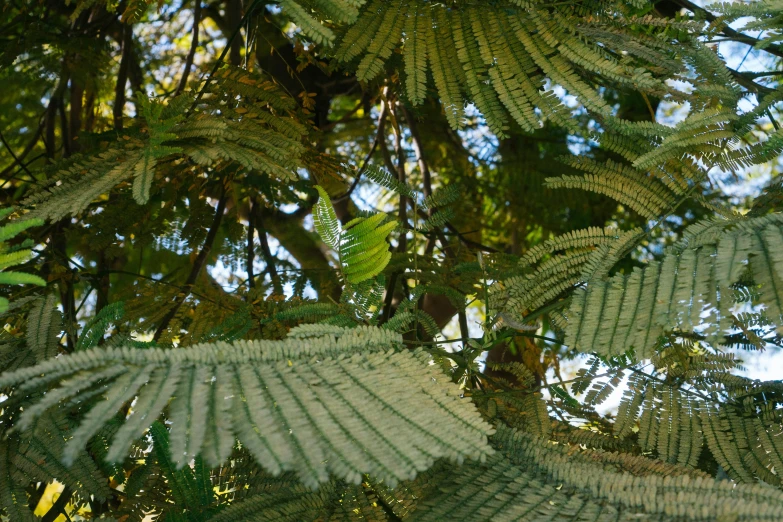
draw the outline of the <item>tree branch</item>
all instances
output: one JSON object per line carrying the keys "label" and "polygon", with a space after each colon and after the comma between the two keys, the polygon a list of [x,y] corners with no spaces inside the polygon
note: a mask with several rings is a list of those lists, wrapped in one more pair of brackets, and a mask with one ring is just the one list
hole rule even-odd
{"label": "tree branch", "polygon": [[275,265],[275,259],[271,252],[268,241],[266,227],[265,229],[263,217],[260,212],[257,215],[256,225],[262,249],[262,254],[264,258],[265,266],[264,274],[269,274],[273,285],[274,292],[279,295],[283,295],[283,289],[281,281]]}
{"label": "tree branch", "polygon": [[198,105],[200,101],[225,58],[232,46],[232,44],[239,34],[241,28],[250,16],[260,4],[259,0],[253,0],[253,1],[245,14],[237,25],[228,39],[224,48],[205,81],[204,84],[198,92],[186,115],[190,116]]}
{"label": "tree branch", "polygon": [[[248,225],[247,231],[246,260],[248,279],[248,288],[252,290],[255,286],[255,277],[253,271],[253,267],[255,254],[254,241],[255,229],[254,222],[255,202],[255,198],[251,197],[249,200]],[[195,1],[200,2],[200,0]]]}
{"label": "tree branch", "polygon": [[[397,177],[399,182],[405,184],[406,182],[405,164],[406,160],[404,151],[402,145],[402,137],[400,127],[392,106],[393,101],[389,99],[384,95],[383,97],[384,105],[388,105],[388,109],[392,124],[395,139],[394,144],[397,157],[397,162],[396,169],[391,160],[384,144],[383,148],[386,152],[384,158],[392,173],[396,171]],[[406,225],[408,224],[407,215],[407,197],[402,193],[400,193],[398,216],[399,221],[404,225],[398,241],[397,250],[398,253],[403,253],[407,251],[407,236]],[[397,281],[400,275],[400,271],[395,271],[391,275],[385,297],[382,318],[383,323],[387,322],[391,316],[391,312],[393,301],[393,296]]]}
{"label": "tree branch", "polygon": [[[411,134],[414,151],[420,171],[422,175],[423,187],[423,193],[425,198],[429,198],[432,194],[431,174],[423,154],[423,146],[417,123],[410,112],[401,104],[401,109],[408,125]],[[430,209],[429,214],[431,215],[434,209]]]}
{"label": "tree branch", "polygon": [[290,214],[279,211],[268,211],[259,204],[256,215],[258,223],[263,218],[263,225],[267,232],[276,238],[282,246],[299,264],[303,273],[312,274],[313,284],[318,283],[316,290],[322,295],[328,295],[338,301],[340,297],[341,289],[335,276],[335,272],[315,236],[302,228],[302,220],[310,212],[312,207],[303,206],[298,210]]}
{"label": "tree branch", "polygon": [[115,130],[123,130],[123,122],[124,108],[126,100],[125,90],[128,78],[128,74],[131,58],[132,36],[132,30],[131,26],[123,25],[122,33],[121,52],[121,59],[115,87],[115,99],[114,106],[112,111]]}
{"label": "tree branch", "polygon": [[16,155],[11,147],[6,140],[2,133],[0,131],[0,140],[9,153],[13,157],[14,162],[0,173],[0,177],[3,177],[18,164],[30,177],[33,177],[32,173],[28,170],[27,166],[23,162],[24,158],[34,146],[37,141],[41,131],[42,126],[39,124],[33,139],[19,156]]}
{"label": "tree branch", "polygon": [[[225,9],[225,17],[228,24],[232,29],[235,35],[239,31],[246,21],[246,17],[242,17],[242,0],[226,0]],[[230,47],[229,62],[233,65],[238,67],[241,63],[241,50],[243,46],[241,35],[239,39],[232,37],[232,41],[228,43]],[[250,9],[254,9],[255,1],[254,3]]]}
{"label": "tree branch", "polygon": [[200,273],[206,263],[207,259],[217,235],[223,216],[225,210],[228,197],[227,191],[225,185],[222,185],[221,193],[212,223],[209,229],[203,246],[194,262],[190,273],[183,287],[182,292],[178,295],[174,304],[163,318],[154,335],[153,340],[157,342],[186,299],[190,295]]}
{"label": "tree branch", "polygon": [[192,68],[196,50],[199,44],[199,27],[201,19],[201,0],[194,0],[195,4],[194,9],[192,35],[191,45],[185,61],[184,70],[178,86],[174,93],[174,97],[178,95],[183,91],[187,84],[190,73]]}
{"label": "tree branch", "polygon": [[60,117],[60,124],[62,141],[63,151],[63,157],[69,157],[71,154],[71,144],[68,120],[68,116],[65,109],[64,97],[61,95],[58,100],[57,107]]}
{"label": "tree branch", "polygon": [[56,501],[42,518],[40,522],[53,522],[58,518],[60,514],[65,514],[67,516],[65,509],[74,492],[68,485],[63,490]]}
{"label": "tree branch", "polygon": [[34,511],[38,505],[48,485],[46,481],[41,481],[34,491],[31,495],[28,501],[28,506],[31,511]]}
{"label": "tree branch", "polygon": [[362,164],[357,172],[353,181],[348,190],[343,194],[331,200],[335,203],[338,203],[349,198],[357,187],[363,174],[368,166],[372,157],[377,149],[379,143],[384,139],[385,123],[387,111],[386,104],[383,104],[379,116],[377,126],[377,131],[370,150],[364,159]]}
{"label": "tree branch", "polygon": [[83,100],[84,98],[84,84],[75,76],[71,78],[70,107],[69,115],[70,119],[69,134],[69,146],[72,153],[78,152],[80,148],[80,144],[78,140],[82,127]]}
{"label": "tree branch", "polygon": [[[689,10],[695,14],[702,15],[706,21],[713,22],[719,18],[706,9],[695,4],[689,0],[674,0],[675,3]],[[761,42],[759,39],[743,34],[733,29],[725,24],[721,31],[722,32],[736,41],[755,47]],[[760,49],[778,57],[783,57],[783,49],[774,44],[770,44]]]}

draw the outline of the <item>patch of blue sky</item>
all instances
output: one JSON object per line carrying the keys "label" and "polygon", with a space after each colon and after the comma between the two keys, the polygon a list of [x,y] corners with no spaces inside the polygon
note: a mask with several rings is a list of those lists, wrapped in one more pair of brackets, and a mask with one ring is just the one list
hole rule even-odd
{"label": "patch of blue sky", "polygon": [[[246,290],[248,275],[246,269],[241,266],[232,266],[219,259],[214,264],[207,267],[208,272],[213,279],[223,290],[231,293]],[[293,267],[288,269],[278,267],[276,271],[287,280],[287,271],[298,272],[302,267],[296,260],[273,236],[268,236],[268,243],[273,257]],[[257,277],[265,271],[266,265],[259,252],[254,259],[253,266],[253,272]],[[288,299],[294,295],[294,286],[292,282],[286,282],[283,286],[283,293]],[[317,298],[317,292],[308,284],[302,293],[305,298]],[[268,272],[264,277],[263,283],[267,288],[267,297],[272,291],[272,281]],[[259,251],[258,240],[256,235],[256,247]]]}
{"label": "patch of blue sky", "polygon": [[483,116],[478,110],[475,105],[471,103],[465,107],[465,119],[467,124],[464,129],[457,131],[463,143],[463,145],[470,154],[470,161],[477,165],[482,162],[492,163],[498,159],[497,151],[499,144],[498,138],[491,132]]}

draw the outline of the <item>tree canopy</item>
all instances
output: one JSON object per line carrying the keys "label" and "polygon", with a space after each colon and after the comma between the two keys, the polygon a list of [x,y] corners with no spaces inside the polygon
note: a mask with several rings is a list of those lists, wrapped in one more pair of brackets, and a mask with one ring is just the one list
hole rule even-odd
{"label": "tree canopy", "polygon": [[750,377],[744,366],[783,349],[783,129],[783,3],[779,0],[695,4],[690,0],[156,0],[8,0],[0,10],[0,392],[0,520],[237,521],[783,520],[783,368]]}

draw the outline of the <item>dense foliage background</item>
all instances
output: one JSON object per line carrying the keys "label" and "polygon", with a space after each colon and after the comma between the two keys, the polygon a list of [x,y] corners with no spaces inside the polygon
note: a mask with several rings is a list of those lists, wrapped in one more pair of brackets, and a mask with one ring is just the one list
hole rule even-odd
{"label": "dense foliage background", "polygon": [[[10,520],[147,519],[170,520],[578,520],[783,519],[783,375],[777,367],[749,377],[745,367],[779,350],[783,301],[783,227],[780,215],[783,132],[780,127],[783,4],[778,0],[703,6],[684,0],[472,1],[386,0],[158,0],[8,0],[0,10],[0,169],[2,324],[0,356],[0,517]],[[232,351],[216,341],[258,341]],[[335,374],[318,373],[344,359],[353,361]],[[183,400],[185,374],[197,384]]]}

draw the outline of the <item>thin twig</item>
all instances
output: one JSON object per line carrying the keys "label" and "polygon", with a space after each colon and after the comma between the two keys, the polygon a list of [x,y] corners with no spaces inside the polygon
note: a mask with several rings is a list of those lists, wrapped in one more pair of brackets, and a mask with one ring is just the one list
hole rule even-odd
{"label": "thin twig", "polygon": [[[264,223],[262,214],[260,210],[258,210],[256,216],[256,229],[258,233],[262,249],[262,254],[264,258],[265,266],[264,274],[269,274],[271,280],[272,280],[274,292],[279,295],[283,295],[283,289],[279,275],[276,268],[275,259],[271,252],[268,241],[267,232]],[[254,208],[258,209],[258,205],[254,205]]]}
{"label": "thin twig", "polygon": [[[708,22],[714,22],[718,17],[706,9],[695,4],[689,0],[675,0],[675,3],[689,10],[695,14],[701,14]],[[755,47],[762,42],[756,38],[743,34],[726,25],[720,31],[739,42]],[[762,50],[779,57],[783,57],[783,49],[773,43],[759,48]]]}
{"label": "thin twig", "polygon": [[49,483],[42,481],[36,488],[36,489],[30,497],[28,501],[28,506],[31,511],[35,511]]}
{"label": "thin twig", "polygon": [[56,501],[42,518],[40,522],[53,522],[58,518],[60,514],[65,514],[67,516],[65,509],[67,505],[74,493],[74,491],[68,486],[65,487]]}
{"label": "thin twig", "polygon": [[206,263],[207,259],[217,235],[223,216],[225,210],[228,197],[227,191],[225,185],[223,185],[221,194],[213,220],[208,232],[203,246],[194,262],[190,273],[183,287],[182,291],[178,296],[174,304],[163,318],[154,335],[153,340],[157,342],[186,299],[190,295],[200,273]]}
{"label": "thin twig", "polygon": [[[406,155],[402,143],[402,133],[400,128],[398,119],[392,106],[392,102],[397,107],[397,103],[390,100],[386,100],[387,105],[389,105],[389,113],[391,120],[395,140],[394,141],[395,153],[397,157],[397,166],[396,170],[398,180],[403,186],[407,183],[405,167],[406,161]],[[408,220],[407,216],[408,198],[404,193],[400,193],[398,213],[398,218],[401,223],[407,224]],[[407,248],[407,233],[400,236],[400,242],[397,249],[403,253]]]}
{"label": "thin twig", "polygon": [[186,115],[186,118],[193,114],[197,106],[224,60],[231,47],[233,42],[246,22],[249,17],[260,4],[260,0],[254,0],[229,38],[224,48],[205,81],[195,98]]}
{"label": "thin twig", "polygon": [[255,286],[255,278],[253,270],[253,266],[255,254],[254,240],[255,230],[254,220],[255,202],[255,198],[251,197],[249,201],[248,226],[247,231],[247,238],[246,255],[247,259],[246,263],[248,276],[248,288],[252,290]]}
{"label": "thin twig", "polygon": [[[282,54],[277,49],[273,43],[260,31],[260,35],[270,47],[270,48],[281,60],[286,67],[287,71],[289,71],[289,75],[299,83],[303,92],[307,93],[307,88],[301,78],[296,72],[297,68],[291,66]],[[282,83],[278,85],[283,88],[292,98],[296,98],[292,92]],[[286,33],[281,30],[284,35]]]}
{"label": "thin twig", "polygon": [[187,84],[192,67],[196,51],[199,44],[199,27],[201,19],[201,0],[194,0],[195,4],[194,8],[193,19],[192,37],[190,49],[186,57],[184,70],[178,86],[174,93],[174,97],[178,95],[183,91]]}
{"label": "thin twig", "polygon": [[132,27],[129,25],[123,25],[122,46],[120,64],[115,87],[115,103],[112,111],[115,130],[123,130],[123,125],[124,108],[126,100],[125,88],[127,83],[130,66],[132,52]]}
{"label": "thin twig", "polygon": [[[401,109],[408,125],[409,130],[411,134],[414,151],[419,168],[422,175],[423,189],[424,198],[428,198],[432,196],[432,191],[431,174],[428,166],[425,160],[423,152],[423,144],[418,129],[418,125],[409,111],[401,104]],[[434,209],[429,209],[429,215],[433,213]]]}
{"label": "thin twig", "polygon": [[[114,274],[131,276],[140,279],[146,280],[156,284],[164,285],[177,288],[183,290],[185,286],[169,282],[163,279],[158,279],[131,271],[117,270],[108,269],[89,273],[82,273],[81,276],[85,278],[92,275],[99,277],[108,274]],[[225,306],[233,310],[229,306],[219,302],[206,295],[200,293],[194,290],[191,290],[190,294],[199,298],[199,300],[206,301],[216,305]],[[176,270],[166,275],[167,277],[173,274]]]}
{"label": "thin twig", "polygon": [[[388,106],[389,115],[391,120],[395,138],[395,153],[397,156],[397,164],[395,169],[393,163],[391,171],[397,173],[397,178],[400,183],[406,184],[405,163],[405,156],[402,144],[402,136],[400,128],[392,106],[393,101],[387,98],[385,90],[382,96],[384,105]],[[393,300],[393,296],[397,281],[400,275],[400,271],[395,271],[391,275],[385,298],[382,319],[382,323],[388,321],[391,316],[391,311]],[[399,222],[407,226],[407,206],[408,208],[407,197],[402,193],[400,193],[398,216]],[[397,252],[402,253],[407,252],[407,231],[403,228],[398,241]],[[388,152],[384,156],[385,160],[389,163]]]}
{"label": "thin twig", "polygon": [[461,340],[463,345],[463,349],[467,347],[467,344],[470,337],[469,332],[466,313],[465,309],[459,309],[458,314],[458,319],[460,330]]}
{"label": "thin twig", "polygon": [[[484,244],[471,240],[463,235],[454,225],[446,221],[445,226],[449,233],[457,237],[465,246],[490,253],[498,253],[499,250]],[[422,209],[418,209],[419,216],[426,219],[428,216]],[[441,232],[445,237],[446,234]]]}
{"label": "thin twig", "polygon": [[[27,174],[35,179],[32,174],[27,167],[23,162],[23,155],[21,158],[15,154],[13,150],[6,140],[1,131],[0,134],[0,140],[9,153],[12,157],[14,161],[12,165],[20,165],[21,167]],[[38,132],[40,134],[40,126]]]}
{"label": "thin twig", "polygon": [[645,102],[651,117],[651,121],[656,124],[656,114],[648,97],[645,92],[640,92],[640,93],[642,97]]}
{"label": "thin twig", "polygon": [[[344,115],[339,119],[322,126],[321,129],[322,132],[326,132],[331,130],[338,125],[352,120],[352,116],[358,112],[364,105],[364,102],[360,100],[360,102],[350,111]],[[364,118],[358,118],[352,121],[359,121]]]}
{"label": "thin twig", "polygon": [[378,120],[377,131],[370,150],[364,159],[354,178],[354,180],[347,191],[343,194],[333,199],[335,203],[342,201],[350,197],[358,185],[363,174],[369,165],[371,159],[377,149],[378,145],[384,139],[385,123],[387,111],[386,105],[383,103]]}

